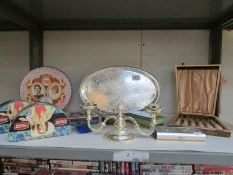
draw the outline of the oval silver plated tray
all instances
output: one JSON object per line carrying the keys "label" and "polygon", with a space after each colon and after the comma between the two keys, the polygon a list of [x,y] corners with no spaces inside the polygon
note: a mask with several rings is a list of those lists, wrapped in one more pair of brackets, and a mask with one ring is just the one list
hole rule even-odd
{"label": "oval silver plated tray", "polygon": [[147,72],[137,68],[122,66],[117,66],[113,67],[109,67],[98,70],[85,77],[82,82],[80,86],[80,96],[83,103],[87,102],[96,104],[97,108],[97,112],[107,114],[116,114],[120,112],[125,113],[132,111],[140,110],[144,108],[149,104],[157,102],[159,96],[160,90],[158,82],[152,75]]}

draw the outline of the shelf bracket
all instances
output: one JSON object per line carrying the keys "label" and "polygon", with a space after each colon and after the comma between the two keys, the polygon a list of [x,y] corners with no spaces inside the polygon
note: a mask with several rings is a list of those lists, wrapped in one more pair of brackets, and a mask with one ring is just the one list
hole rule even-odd
{"label": "shelf bracket", "polygon": [[43,66],[43,31],[39,29],[33,29],[29,31],[30,50],[30,70],[34,69],[35,68]]}
{"label": "shelf bracket", "polygon": [[209,40],[209,64],[221,64],[221,60],[222,46],[222,30],[220,29],[212,29],[211,31],[210,29]]}

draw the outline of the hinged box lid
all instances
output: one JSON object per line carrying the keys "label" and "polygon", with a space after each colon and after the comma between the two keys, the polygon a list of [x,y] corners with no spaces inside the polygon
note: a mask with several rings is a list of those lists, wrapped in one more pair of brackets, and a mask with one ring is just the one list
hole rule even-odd
{"label": "hinged box lid", "polygon": [[176,66],[176,85],[178,105],[178,112],[181,114],[197,115],[206,116],[214,116],[215,112],[217,99],[218,95],[220,78],[220,73],[221,69],[220,65],[184,65],[180,66]]}

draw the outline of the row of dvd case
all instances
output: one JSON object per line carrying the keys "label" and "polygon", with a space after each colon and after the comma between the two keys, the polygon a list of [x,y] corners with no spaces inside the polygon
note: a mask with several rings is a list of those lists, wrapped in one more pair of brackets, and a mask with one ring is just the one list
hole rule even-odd
{"label": "row of dvd case", "polygon": [[209,175],[233,175],[233,166],[209,165],[191,165],[169,164],[160,164],[145,162],[129,162],[107,161],[91,161],[69,160],[41,159],[29,158],[19,158],[1,157],[1,174],[6,175],[77,175],[108,175],[113,174],[136,175]]}

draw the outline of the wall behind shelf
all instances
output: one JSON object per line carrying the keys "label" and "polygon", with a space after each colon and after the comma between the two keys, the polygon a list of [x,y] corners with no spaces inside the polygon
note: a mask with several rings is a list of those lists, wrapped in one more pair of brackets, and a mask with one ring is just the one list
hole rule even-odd
{"label": "wall behind shelf", "polygon": [[196,65],[197,64],[208,64],[209,34],[208,30],[151,30],[147,31],[143,31],[143,37],[142,35],[144,45],[142,52],[142,67],[152,73],[159,80],[161,88],[161,95],[160,100],[161,104],[164,108],[164,112],[170,116],[175,114],[177,110],[175,74],[175,65],[186,64]]}
{"label": "wall behind shelf", "polygon": [[232,109],[233,105],[232,100],[233,102],[233,31],[231,30],[225,30],[223,31],[222,50],[222,76],[223,76],[225,81],[226,81],[222,86],[221,92],[220,111],[220,119],[221,119],[233,125],[233,111]]}
{"label": "wall behind shelf", "polygon": [[[142,65],[142,68],[150,72],[157,77],[161,85],[161,103],[165,110],[164,112],[169,116],[175,115],[176,111],[175,79],[174,72],[175,65],[183,62],[186,64],[208,64],[208,54],[209,32],[206,30],[145,30],[141,31],[137,30],[129,31],[131,30],[119,31],[115,30],[111,31],[44,31],[44,64],[48,66],[54,66],[64,71],[70,78],[73,88],[73,95],[70,103],[66,110],[71,111],[76,111],[79,106],[80,102],[78,90],[81,79],[91,71],[102,67],[114,65],[127,65],[139,67]],[[143,44],[141,47],[141,40]]]}
{"label": "wall behind shelf", "polygon": [[63,71],[67,74],[71,81],[72,85],[72,98],[67,109],[69,111],[78,111],[80,102],[79,93],[79,86],[83,77],[92,71],[104,67],[114,65],[128,65],[132,66],[139,67],[140,63],[140,31],[134,31],[48,31],[44,32],[44,65],[49,66],[57,67]]}
{"label": "wall behind shelf", "polygon": [[8,100],[17,99],[19,99],[19,86],[21,81],[25,75],[29,70],[29,33],[24,31],[22,32],[0,32],[0,87],[0,103],[4,102]]}

